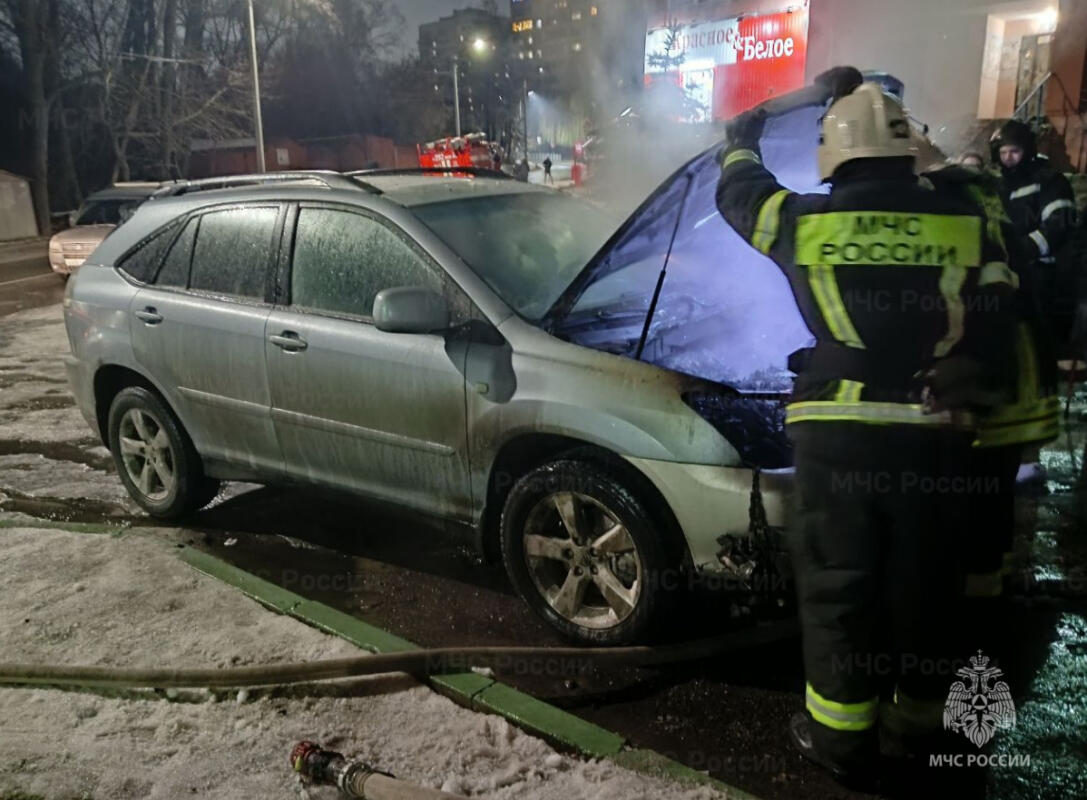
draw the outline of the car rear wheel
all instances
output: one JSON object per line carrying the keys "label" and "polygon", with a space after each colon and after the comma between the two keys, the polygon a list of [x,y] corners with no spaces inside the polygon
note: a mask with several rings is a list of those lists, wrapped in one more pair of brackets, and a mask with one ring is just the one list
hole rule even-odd
{"label": "car rear wheel", "polygon": [[219,482],[204,475],[199,457],[177,418],[158,396],[143,387],[129,387],[118,393],[111,406],[108,427],[110,449],[122,481],[132,498],[151,516],[162,519],[173,519],[195,511],[208,504],[218,492]]}
{"label": "car rear wheel", "polygon": [[619,471],[603,463],[563,460],[535,469],[517,481],[506,500],[500,524],[503,558],[511,582],[529,605],[566,638],[585,644],[616,645],[643,639],[652,631],[664,604],[663,577],[670,568],[660,534],[639,498],[628,487]]}

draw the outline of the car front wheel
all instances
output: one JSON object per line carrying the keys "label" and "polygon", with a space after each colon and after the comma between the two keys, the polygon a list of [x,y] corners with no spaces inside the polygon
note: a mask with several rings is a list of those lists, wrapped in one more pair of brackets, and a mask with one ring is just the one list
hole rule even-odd
{"label": "car front wheel", "polygon": [[660,536],[640,499],[631,491],[621,472],[605,463],[570,460],[560,460],[533,470],[515,484],[506,500],[501,521],[502,556],[512,584],[531,607],[564,636],[580,643],[606,646],[624,644],[645,638],[655,626],[664,604],[666,580],[670,568]]}
{"label": "car front wheel", "polygon": [[108,423],[109,445],[122,481],[132,498],[151,516],[162,519],[173,519],[204,507],[215,497],[219,487],[219,482],[204,475],[199,457],[177,418],[158,396],[143,387],[129,387],[118,393],[111,406]]}

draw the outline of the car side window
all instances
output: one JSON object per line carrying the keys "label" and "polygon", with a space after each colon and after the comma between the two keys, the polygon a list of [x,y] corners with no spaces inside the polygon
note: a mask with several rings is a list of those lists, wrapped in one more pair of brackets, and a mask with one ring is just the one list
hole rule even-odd
{"label": "car side window", "polygon": [[169,250],[155,281],[156,286],[186,288],[188,281],[193,249],[199,218],[192,218],[188,222]]}
{"label": "car side window", "polygon": [[170,224],[139,245],[119,262],[118,267],[124,274],[144,284],[153,282],[164,255],[172,240],[178,226],[176,222]]}
{"label": "car side window", "polygon": [[273,249],[273,239],[279,212],[275,207],[238,208],[206,213],[201,216],[194,246],[189,289],[246,298],[259,299],[264,297],[266,277]]}
{"label": "car side window", "polygon": [[370,318],[372,314],[374,298],[383,289],[400,286],[420,286],[446,294],[442,276],[423,254],[387,226],[368,216],[334,209],[305,207],[299,210],[293,255],[291,285],[291,305],[317,311]]}

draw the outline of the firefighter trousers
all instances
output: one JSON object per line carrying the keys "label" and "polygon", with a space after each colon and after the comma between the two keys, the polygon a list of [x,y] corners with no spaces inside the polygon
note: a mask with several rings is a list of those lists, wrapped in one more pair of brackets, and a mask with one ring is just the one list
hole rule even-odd
{"label": "firefighter trousers", "polygon": [[879,699],[893,692],[895,705],[915,723],[915,729],[934,730],[939,726],[943,700],[954,677],[948,636],[960,588],[960,531],[951,521],[961,521],[971,434],[921,425],[874,425],[851,422],[809,422],[790,425],[796,468],[795,518],[790,535],[802,630],[807,710],[811,716],[814,745],[821,754],[847,769],[867,767],[878,749]]}
{"label": "firefighter trousers", "polygon": [[1023,448],[1021,444],[972,449],[970,460],[971,488],[964,526],[966,531],[965,574],[964,595],[971,598],[997,597],[1001,595],[1008,559],[1013,547],[1015,519],[1015,485]]}

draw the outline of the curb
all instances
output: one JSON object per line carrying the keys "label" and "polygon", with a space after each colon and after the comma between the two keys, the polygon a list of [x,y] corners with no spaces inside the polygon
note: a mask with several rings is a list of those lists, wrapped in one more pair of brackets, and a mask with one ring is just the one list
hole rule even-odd
{"label": "curb", "polygon": [[[469,672],[426,677],[425,683],[457,704],[474,711],[499,715],[526,731],[552,744],[590,758],[605,758],[622,767],[647,775],[716,789],[736,800],[757,800],[755,796],[694,770],[655,751],[629,748],[623,737],[484,675]],[[182,561],[198,571],[232,586],[271,610],[291,616],[326,632],[340,637],[369,652],[384,653],[421,649],[416,644],[323,604],[307,599],[234,566],[210,554],[186,546],[179,554]]]}
{"label": "curb", "polygon": [[99,535],[120,536],[133,527],[121,525],[113,526],[95,523],[70,522],[39,519],[29,520],[18,518],[5,518],[0,520],[0,530],[15,529],[31,529],[58,530],[73,533],[81,533]]}
{"label": "curb", "polygon": [[50,236],[46,236],[0,242],[0,264],[8,260],[36,256],[40,250],[42,255],[46,255]]}

